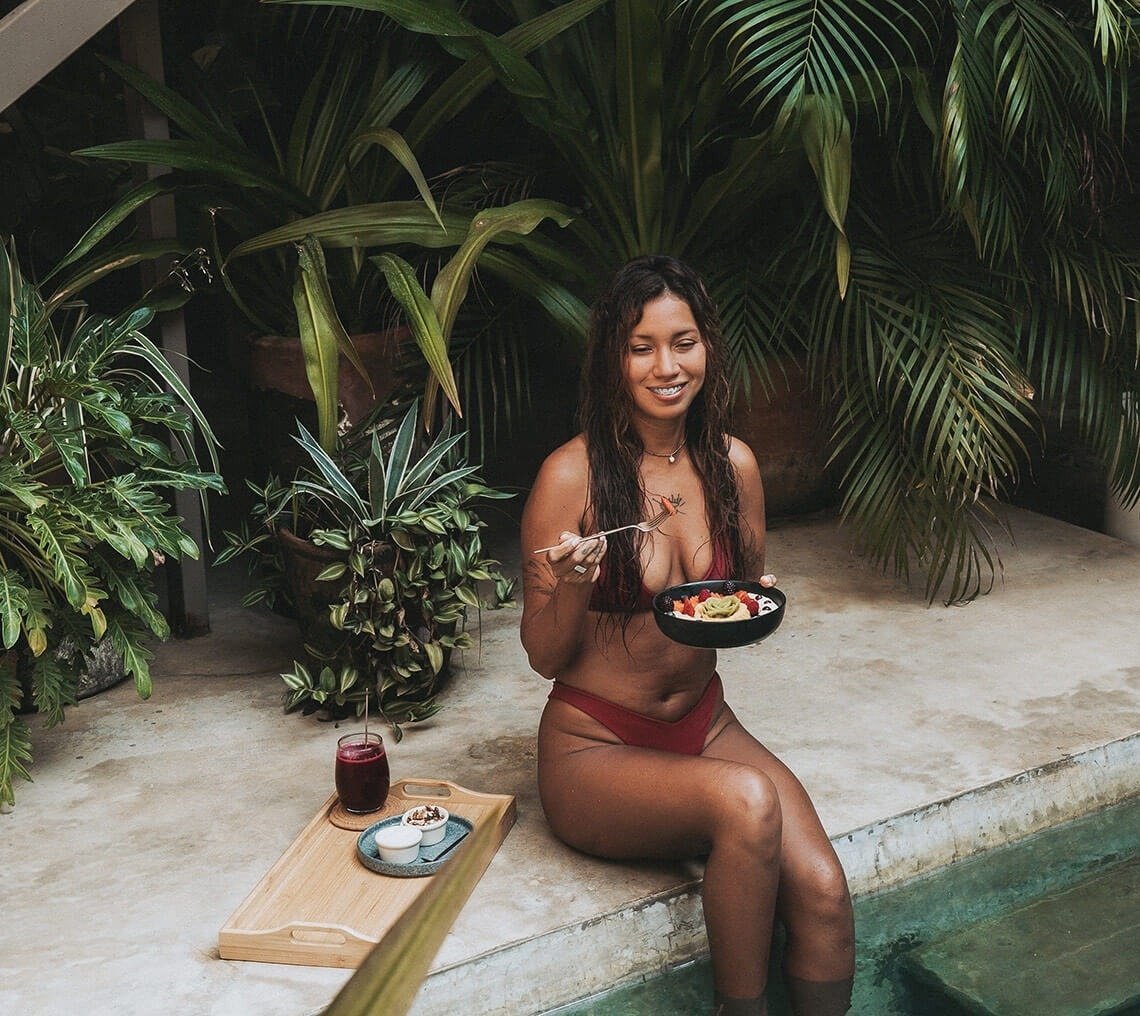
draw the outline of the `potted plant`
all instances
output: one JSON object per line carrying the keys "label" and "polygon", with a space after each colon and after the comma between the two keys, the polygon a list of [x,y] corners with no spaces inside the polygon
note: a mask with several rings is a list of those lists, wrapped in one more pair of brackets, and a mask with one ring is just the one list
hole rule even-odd
{"label": "potted plant", "polygon": [[[436,694],[447,674],[452,651],[472,645],[465,626],[469,610],[511,605],[514,585],[484,553],[479,503],[513,496],[486,486],[477,475],[478,467],[461,462],[456,452],[464,434],[452,434],[447,424],[430,440],[423,437],[417,404],[411,405],[386,448],[378,431],[367,435],[365,455],[342,454],[340,463],[328,455],[302,424],[297,439],[313,464],[284,485],[273,480],[263,488],[255,510],[262,528],[251,540],[233,541],[224,559],[248,553],[263,567],[263,575],[279,589],[282,572],[306,620],[307,661],[298,661],[286,675],[285,707],[337,717],[363,711],[365,699],[391,724],[396,738],[402,737],[401,724],[425,719],[439,710]],[[325,551],[324,567],[305,566],[313,557],[301,543],[302,562],[292,560],[292,544],[300,538]],[[492,587],[488,599],[479,593],[485,583]]]}
{"label": "potted plant", "polygon": [[[422,0],[377,5],[400,23],[356,17],[359,12],[327,10],[319,27],[305,20],[306,31],[298,31],[299,11],[259,7],[252,25],[271,42],[261,41],[262,59],[243,58],[240,45],[202,47],[181,71],[181,93],[111,59],[110,67],[168,118],[177,135],[169,141],[124,141],[84,148],[76,155],[173,167],[165,178],[179,195],[188,229],[197,227],[214,249],[232,302],[255,331],[238,343],[254,387],[267,386],[295,398],[309,388],[298,371],[282,379],[281,364],[302,362],[289,286],[295,266],[292,245],[310,235],[324,246],[332,302],[363,363],[341,365],[339,384],[352,423],[387,393],[401,349],[390,330],[394,311],[368,252],[378,248],[423,251],[458,247],[475,216],[492,197],[450,195],[447,208],[438,208],[416,155],[438,141],[456,117],[494,82],[521,95],[538,96],[543,88],[525,56],[599,6],[603,0],[577,0],[527,21],[501,40],[472,26],[458,14]],[[482,259],[487,272],[537,303],[562,328],[581,333],[583,306],[557,280],[578,267],[543,237],[520,235]],[[502,351],[493,342],[474,342],[466,357],[474,377],[480,373],[478,351],[494,361]],[[510,398],[526,383],[523,373],[513,372],[505,391]],[[206,210],[213,230],[201,229]]]}
{"label": "potted plant", "polygon": [[[166,497],[173,490],[225,491],[219,474],[200,468],[195,446],[198,441],[216,467],[214,435],[192,396],[163,355],[143,331],[155,312],[145,303],[115,316],[91,315],[73,297],[77,281],[46,296],[23,277],[12,246],[0,245],[0,802],[14,803],[14,778],[29,778],[30,732],[20,713],[35,706],[49,725],[63,721],[66,707],[75,703],[81,672],[65,660],[69,652],[110,654],[132,676],[141,697],[151,693],[147,639],[170,634],[151,581],[155,568],[165,559],[199,554]],[[177,301],[180,282],[148,294],[155,302]]]}
{"label": "potted plant", "polygon": [[[430,367],[422,422],[416,402],[402,416],[392,437],[394,419],[379,409],[364,424],[342,431],[336,427],[335,400],[318,397],[321,425],[319,440],[301,425],[298,440],[310,463],[286,483],[272,476],[264,486],[251,485],[256,495],[251,526],[229,533],[219,564],[244,555],[260,578],[246,603],[288,601],[301,623],[313,664],[300,663],[287,676],[286,708],[321,708],[332,713],[363,708],[366,694],[399,734],[401,722],[423,719],[437,711],[435,694],[452,650],[470,644],[463,629],[467,608],[482,606],[476,583],[493,582],[492,607],[509,603],[513,586],[483,555],[473,503],[510,496],[476,480],[477,467],[453,463],[451,457],[465,434],[450,435],[451,417],[462,412],[447,358],[452,331],[478,261],[492,243],[531,230],[545,217],[559,213],[546,202],[523,201],[479,215],[456,253],[438,272],[427,295],[411,265],[389,251],[374,257]],[[294,291],[303,335],[310,346],[314,391],[326,384],[331,355],[348,340],[329,297],[320,262],[321,247],[306,239]],[[437,415],[444,420],[432,441],[426,435]],[[440,390],[448,397],[449,411],[435,405]]]}

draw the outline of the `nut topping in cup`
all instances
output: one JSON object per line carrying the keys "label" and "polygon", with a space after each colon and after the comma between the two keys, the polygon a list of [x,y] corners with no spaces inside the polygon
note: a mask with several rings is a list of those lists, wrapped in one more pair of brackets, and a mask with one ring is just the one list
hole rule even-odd
{"label": "nut topping in cup", "polygon": [[445,808],[435,805],[420,805],[405,812],[402,818],[403,825],[421,830],[423,834],[422,845],[429,846],[439,843],[445,836],[449,813]]}

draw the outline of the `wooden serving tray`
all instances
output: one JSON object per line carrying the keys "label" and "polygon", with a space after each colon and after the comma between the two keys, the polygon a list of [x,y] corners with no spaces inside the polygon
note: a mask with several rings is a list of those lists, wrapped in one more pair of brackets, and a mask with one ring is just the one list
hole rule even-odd
{"label": "wooden serving tray", "polygon": [[[497,836],[485,841],[484,857],[466,890],[469,894],[514,823],[516,812],[514,796],[478,793],[443,780],[413,779],[396,781],[383,809],[368,815],[351,815],[340,807],[335,792],[251,892],[219,932],[219,950],[221,958],[354,969],[433,880],[447,878],[453,867],[445,863],[434,875],[414,878],[392,877],[369,870],[355,856],[359,832],[378,821],[421,803],[436,803],[471,821],[475,829],[490,824],[497,828]],[[455,851],[468,849],[462,843]]]}

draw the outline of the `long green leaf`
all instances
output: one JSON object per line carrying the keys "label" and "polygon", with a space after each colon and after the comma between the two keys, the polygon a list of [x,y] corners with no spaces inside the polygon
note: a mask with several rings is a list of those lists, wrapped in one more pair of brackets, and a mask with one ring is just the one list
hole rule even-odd
{"label": "long green leaf", "polygon": [[308,382],[316,404],[320,445],[330,455],[336,447],[339,402],[338,351],[343,342],[350,342],[334,306],[321,246],[315,239],[306,236],[297,247],[298,259],[293,292],[293,299],[297,317],[299,338]]}
{"label": "long green leaf", "polygon": [[[182,406],[191,414],[204,441],[213,470],[219,472],[217,453],[218,441],[209,421],[186,384],[157,345],[139,329],[150,320],[150,311],[144,308],[135,313],[142,316],[136,319],[137,324],[131,325],[127,331],[128,341],[124,341],[118,350],[122,355],[136,357],[147,363],[159,376],[164,386],[172,392]],[[197,461],[191,445],[190,454]]]}
{"label": "long green leaf", "polygon": [[437,276],[432,286],[431,301],[436,310],[445,337],[449,337],[460,306],[466,297],[470,278],[479,257],[486,245],[505,233],[528,234],[548,217],[564,228],[573,217],[561,204],[539,199],[528,199],[503,207],[484,210],[477,214],[462,245]]}
{"label": "long green leaf", "polygon": [[385,253],[372,259],[384,275],[390,290],[405,312],[414,338],[431,371],[431,377],[435,378],[457,413],[462,415],[458,390],[448,353],[448,342],[436,310],[418,282],[413,268],[404,260],[393,254]]}
{"label": "long green leaf", "polygon": [[101,257],[93,257],[88,262],[79,266],[72,275],[57,283],[57,288],[44,303],[44,315],[49,318],[57,309],[100,280],[114,272],[169,256],[184,255],[188,252],[185,244],[176,239],[158,239],[146,241],[135,241]]}
{"label": "long green leaf", "polygon": [[325,1016],[374,1016],[378,1011],[377,1000],[381,999],[384,1016],[402,1016],[409,1011],[434,958],[494,847],[497,825],[488,821],[476,828],[457,849],[457,853],[449,862],[448,878],[434,880],[400,917],[368,955],[325,1011]]}
{"label": "long green leaf", "polygon": [[385,494],[386,503],[390,505],[400,496],[406,482],[408,464],[416,439],[418,407],[413,404],[403,418],[394,438],[388,461]]}
{"label": "long green leaf", "polygon": [[[473,101],[495,80],[495,72],[489,61],[482,56],[469,61],[456,71],[426,100],[422,102],[404,134],[412,148],[416,150]],[[572,0],[538,16],[505,33],[502,40],[524,56],[553,39],[605,4],[609,0]]]}
{"label": "long green leaf", "polygon": [[173,188],[161,180],[149,180],[127,192],[106,211],[98,219],[84,234],[72,249],[44,278],[44,283],[57,275],[61,270],[85,256],[138,209],[157,197],[172,192]]}
{"label": "long green leaf", "polygon": [[15,324],[17,312],[17,291],[20,284],[19,275],[14,260],[10,258],[6,245],[0,242],[0,390],[4,389],[8,382],[9,368],[15,335]]}
{"label": "long green leaf", "polygon": [[308,195],[280,178],[270,168],[243,152],[210,149],[195,141],[175,140],[146,140],[115,142],[85,148],[74,152],[77,156],[169,167],[213,176],[224,180],[234,186],[261,190],[293,209],[306,213],[313,208],[313,201]]}
{"label": "long green leaf", "polygon": [[[294,438],[308,454],[320,473],[328,483],[334,496],[352,512],[359,522],[368,517],[368,508],[351,482],[333,459],[328,455],[303,424],[298,422],[298,435]],[[293,481],[296,486],[298,481]]]}
{"label": "long green leaf", "polygon": [[441,227],[445,228],[427,181],[413,152],[401,135],[392,128],[372,128],[359,132],[353,139],[353,144],[379,144],[388,150],[400,163],[412,178],[425,204]]}
{"label": "long green leaf", "polygon": [[667,198],[662,164],[664,81],[662,24],[655,5],[633,0],[615,0],[616,44],[615,76],[618,98],[618,124],[626,167],[626,176],[632,187],[632,199],[640,253],[656,253],[661,247],[662,209]]}
{"label": "long green leaf", "polygon": [[850,269],[850,248],[845,225],[849,198],[852,166],[851,137],[850,126],[837,100],[820,97],[805,101],[801,129],[804,148],[818,182],[826,211],[836,228],[836,268],[840,298],[846,295]]}
{"label": "long green leaf", "polygon": [[164,84],[155,80],[137,68],[107,55],[96,53],[98,58],[125,81],[174,124],[189,136],[214,148],[231,148],[238,139],[219,121],[203,115],[195,105]]}
{"label": "long green leaf", "polygon": [[521,97],[542,98],[546,93],[544,82],[534,69],[513,49],[490,33],[479,29],[453,11],[437,3],[417,0],[267,0],[273,4],[347,7],[385,14],[410,31],[451,39],[467,39],[477,44],[494,68],[499,79],[508,90]]}
{"label": "long green leaf", "polygon": [[467,217],[457,213],[442,211],[443,231],[421,201],[368,203],[332,210],[289,223],[251,238],[235,246],[227,258],[227,262],[286,243],[296,242],[311,234],[326,247],[372,248],[407,243],[433,248],[458,245],[467,225]]}

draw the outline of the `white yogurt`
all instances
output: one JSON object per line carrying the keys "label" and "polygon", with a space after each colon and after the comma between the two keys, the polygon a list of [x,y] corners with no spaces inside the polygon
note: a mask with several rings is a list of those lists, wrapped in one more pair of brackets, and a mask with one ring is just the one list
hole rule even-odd
{"label": "white yogurt", "polygon": [[386,862],[396,864],[406,864],[414,862],[418,856],[422,838],[422,832],[414,827],[401,824],[384,826],[376,831],[374,839],[380,858]]}

